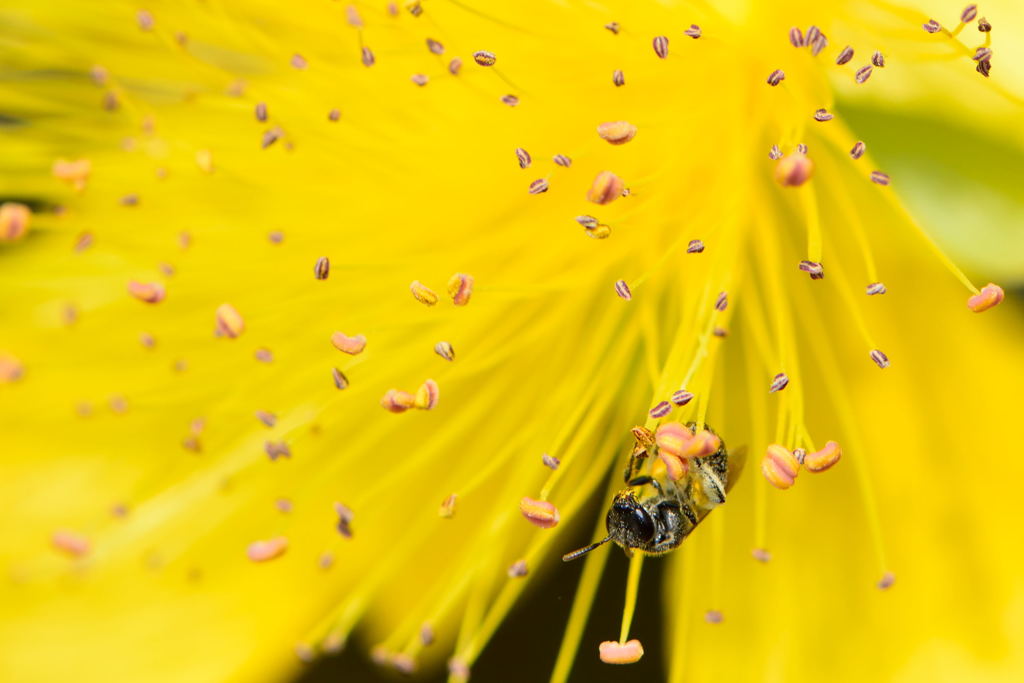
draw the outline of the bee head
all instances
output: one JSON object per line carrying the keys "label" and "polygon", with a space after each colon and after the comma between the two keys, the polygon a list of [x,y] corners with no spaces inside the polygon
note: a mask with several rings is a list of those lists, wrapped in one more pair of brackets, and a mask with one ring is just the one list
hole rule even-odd
{"label": "bee head", "polygon": [[642,506],[630,489],[617,494],[607,514],[606,523],[609,538],[625,548],[639,548],[650,544],[653,540],[656,532],[655,523],[649,512]]}

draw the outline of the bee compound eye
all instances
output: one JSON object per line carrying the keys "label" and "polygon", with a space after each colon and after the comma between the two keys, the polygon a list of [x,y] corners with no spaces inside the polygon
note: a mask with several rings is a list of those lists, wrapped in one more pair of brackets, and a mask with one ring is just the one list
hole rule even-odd
{"label": "bee compound eye", "polygon": [[650,542],[654,538],[655,532],[655,526],[654,521],[650,514],[643,507],[637,507],[632,512],[627,521],[627,524],[632,537],[636,540],[638,544]]}

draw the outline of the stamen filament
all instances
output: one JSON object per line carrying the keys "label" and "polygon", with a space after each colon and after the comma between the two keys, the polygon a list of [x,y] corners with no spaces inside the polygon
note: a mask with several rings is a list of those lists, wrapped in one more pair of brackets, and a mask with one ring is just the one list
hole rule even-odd
{"label": "stamen filament", "polygon": [[620,631],[619,642],[623,643],[627,642],[629,633],[635,610],[637,599],[642,566],[645,556],[637,551],[630,560],[626,589],[626,594]]}

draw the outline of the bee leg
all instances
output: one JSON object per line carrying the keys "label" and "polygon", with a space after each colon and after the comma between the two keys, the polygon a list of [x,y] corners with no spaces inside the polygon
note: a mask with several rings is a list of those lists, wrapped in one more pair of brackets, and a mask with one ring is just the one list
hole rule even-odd
{"label": "bee leg", "polygon": [[660,483],[655,479],[648,475],[642,475],[626,481],[626,485],[631,487],[634,486],[650,485],[656,489],[659,494],[663,493]]}
{"label": "bee leg", "polygon": [[647,457],[647,453],[645,449],[636,449],[631,453],[627,468],[624,474],[624,481],[628,483],[633,476],[634,472],[639,469],[639,467],[643,460]]}

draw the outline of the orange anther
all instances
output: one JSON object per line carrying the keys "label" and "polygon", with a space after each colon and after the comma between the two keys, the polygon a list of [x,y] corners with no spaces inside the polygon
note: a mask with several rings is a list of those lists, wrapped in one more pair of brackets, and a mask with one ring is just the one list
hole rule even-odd
{"label": "orange anther", "polygon": [[552,503],[545,501],[540,501],[527,497],[523,497],[520,502],[520,510],[524,517],[533,524],[543,529],[553,528],[559,523],[560,519],[559,511]]}
{"label": "orange anther", "polygon": [[669,422],[659,426],[656,431],[655,438],[660,453],[668,454],[680,458],[685,456],[689,446],[694,437],[693,433],[684,425],[678,422]]}
{"label": "orange anther", "polygon": [[602,122],[597,128],[597,132],[601,138],[614,145],[619,145],[624,144],[634,138],[637,132],[637,127],[626,121]]}
{"label": "orange anther", "polygon": [[128,283],[127,288],[128,292],[134,297],[139,300],[148,303],[158,303],[164,299],[166,295],[166,291],[163,285],[159,283],[145,283],[132,280]]}
{"label": "orange anther", "polygon": [[54,547],[70,555],[78,557],[84,556],[89,552],[90,546],[88,539],[79,533],[67,530],[58,530],[52,534],[51,540]]}
{"label": "orange anther", "polygon": [[640,641],[635,638],[624,643],[620,643],[617,641],[605,641],[599,644],[599,653],[601,661],[610,664],[630,664],[639,661],[643,655],[644,651]]}
{"label": "orange anther", "polygon": [[838,462],[843,454],[840,446],[837,442],[829,440],[825,445],[823,449],[814,452],[808,453],[804,456],[803,465],[809,472],[822,472],[830,468]]}
{"label": "orange anther", "polygon": [[426,410],[431,410],[436,406],[439,398],[439,388],[437,382],[432,379],[428,379],[420,386],[415,395],[414,402],[414,407]]}
{"label": "orange anther", "polygon": [[279,536],[266,540],[259,540],[250,544],[247,549],[247,555],[248,559],[254,562],[262,562],[272,560],[284,554],[288,547],[288,541],[286,537]]}
{"label": "orange anther", "polygon": [[458,306],[465,306],[469,301],[472,293],[474,282],[474,278],[470,275],[463,273],[456,273],[448,280],[447,287],[448,292],[452,299],[454,304]]}
{"label": "orange anther", "polygon": [[416,400],[415,396],[408,392],[394,389],[389,389],[381,400],[381,405],[390,412],[397,413],[402,413],[410,408],[414,407]]}
{"label": "orange anther", "polygon": [[805,155],[798,152],[786,156],[778,161],[774,173],[776,181],[784,187],[793,187],[802,185],[812,177],[814,169],[814,163]]}
{"label": "orange anther", "polygon": [[341,332],[337,331],[331,335],[331,343],[338,350],[350,355],[356,355],[362,352],[366,346],[367,340],[365,336],[360,334],[349,336]]}
{"label": "orange anther", "polygon": [[597,174],[586,196],[587,200],[602,205],[610,203],[621,196],[625,186],[623,180],[613,173],[609,171],[602,171]]}
{"label": "orange anther", "polygon": [[992,283],[989,283],[982,288],[979,293],[969,298],[967,305],[970,310],[974,312],[983,312],[997,305],[1003,301],[1005,294],[1003,289],[999,286]]}
{"label": "orange anther", "polygon": [[772,444],[767,449],[761,465],[762,472],[769,483],[780,489],[787,489],[792,486],[799,471],[800,465],[795,456],[786,448],[778,444]]}
{"label": "orange anther", "polygon": [[219,306],[216,311],[216,329],[218,333],[229,338],[236,338],[241,335],[245,328],[244,318],[231,304],[225,303]]}
{"label": "orange anther", "polygon": [[4,202],[0,207],[0,242],[13,242],[21,239],[27,233],[31,218],[31,210],[27,205],[16,202]]}

